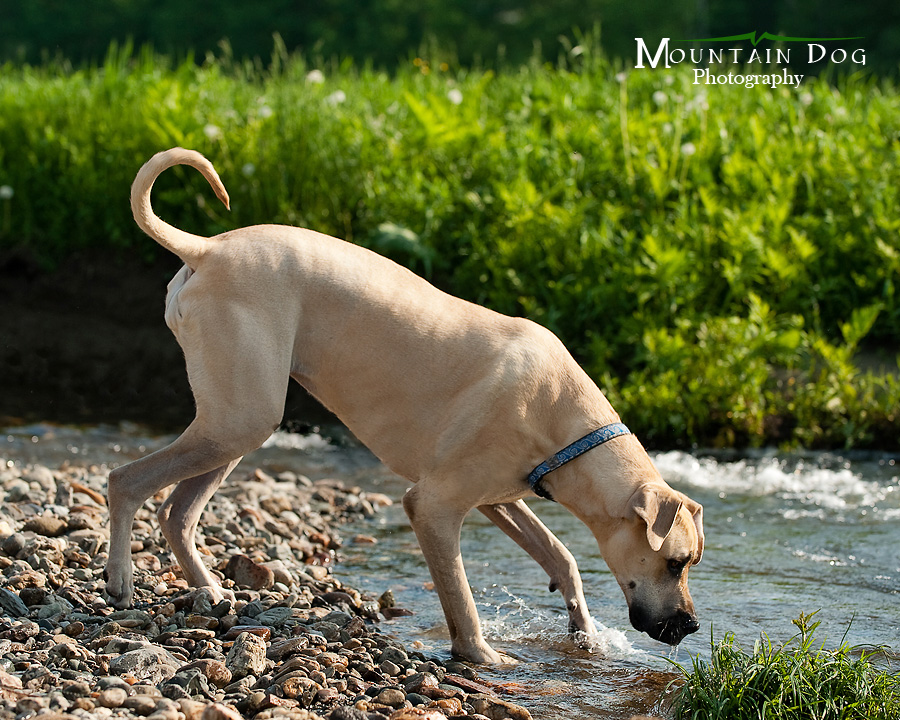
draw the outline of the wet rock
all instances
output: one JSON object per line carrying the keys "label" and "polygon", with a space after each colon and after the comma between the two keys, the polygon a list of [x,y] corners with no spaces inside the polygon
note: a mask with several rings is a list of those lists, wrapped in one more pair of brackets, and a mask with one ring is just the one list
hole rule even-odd
{"label": "wet rock", "polygon": [[379,606],[382,610],[386,608],[391,608],[395,606],[395,598],[393,594],[392,590],[389,589],[382,593],[382,595],[378,599]]}
{"label": "wet rock", "polygon": [[485,716],[491,720],[504,720],[508,718],[511,720],[531,720],[532,716],[528,710],[524,708],[491,695],[478,694],[468,695],[468,701],[477,712]]}
{"label": "wet rock", "polygon": [[426,672],[418,672],[404,679],[403,683],[405,690],[409,693],[416,693],[433,699],[438,691],[439,684],[437,679],[433,674]]}

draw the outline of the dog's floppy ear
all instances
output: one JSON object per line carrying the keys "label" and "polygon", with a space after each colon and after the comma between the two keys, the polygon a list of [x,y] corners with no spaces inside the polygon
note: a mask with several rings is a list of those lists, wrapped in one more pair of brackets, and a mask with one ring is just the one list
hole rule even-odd
{"label": "dog's floppy ear", "polygon": [[646,522],[647,526],[647,538],[653,552],[659,551],[674,524],[678,511],[683,503],[682,498],[669,487],[661,485],[642,485],[632,496],[629,501],[629,510]]}
{"label": "dog's floppy ear", "polygon": [[696,557],[693,561],[694,566],[700,562],[703,553],[705,537],[703,527],[703,510],[702,505],[685,496],[684,501],[685,508],[691,513],[695,526],[698,537],[698,547]]}

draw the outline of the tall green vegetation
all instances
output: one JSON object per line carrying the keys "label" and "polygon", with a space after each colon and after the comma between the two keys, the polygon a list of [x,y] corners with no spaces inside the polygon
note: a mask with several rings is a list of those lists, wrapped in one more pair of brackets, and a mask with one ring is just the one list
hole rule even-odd
{"label": "tall green vegetation", "polygon": [[270,66],[228,59],[174,65],[147,52],[112,51],[102,67],[75,71],[59,66],[4,68],[0,76],[0,206],[0,242],[50,267],[73,252],[153,254],[161,251],[134,228],[126,196],[136,169],[154,152],[177,144],[198,149],[213,159],[232,196],[232,213],[224,212],[196,173],[178,170],[161,177],[154,205],[170,222],[205,235],[262,221],[304,225],[366,245],[411,267],[449,291],[509,314],[527,315],[557,332],[648,444],[801,444],[809,446],[896,447],[900,381],[892,370],[860,371],[860,354],[895,370],[900,328],[897,284],[900,279],[900,105],[894,85],[851,77],[834,84],[807,79],[799,90],[693,85],[693,75],[675,70],[621,71],[584,40],[553,66],[536,61],[501,73],[460,69],[435,56],[417,59],[390,74],[346,63],[310,65],[277,47]]}

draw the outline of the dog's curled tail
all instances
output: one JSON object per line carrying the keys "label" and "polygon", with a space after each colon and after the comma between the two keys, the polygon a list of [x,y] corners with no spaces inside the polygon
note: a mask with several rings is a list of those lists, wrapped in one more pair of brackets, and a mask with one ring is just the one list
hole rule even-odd
{"label": "dog's curled tail", "polygon": [[177,147],[156,154],[139,170],[131,189],[131,203],[134,219],[142,230],[161,245],[175,254],[192,269],[196,269],[196,262],[205,252],[211,243],[210,239],[185,232],[162,221],[153,211],[151,204],[151,190],[156,179],[163,171],[176,165],[188,165],[198,170],[207,180],[220,200],[230,209],[229,197],[222,182],[210,161],[198,152]]}

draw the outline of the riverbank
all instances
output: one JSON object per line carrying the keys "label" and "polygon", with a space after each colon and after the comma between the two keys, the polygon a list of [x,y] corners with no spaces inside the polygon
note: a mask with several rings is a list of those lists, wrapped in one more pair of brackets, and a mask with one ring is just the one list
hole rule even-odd
{"label": "riverbank", "polygon": [[199,548],[234,593],[237,601],[212,602],[206,593],[189,591],[163,540],[154,512],[163,498],[149,500],[137,515],[132,547],[136,570],[136,601],[133,610],[116,611],[104,602],[102,576],[108,537],[105,497],[107,466],[64,463],[58,468],[4,461],[0,474],[0,574],[0,719],[35,713],[44,718],[149,718],[160,720],[288,717],[300,720],[434,720],[457,717],[523,720],[532,716],[499,686],[482,681],[468,665],[423,655],[381,632],[378,622],[412,612],[395,606],[389,590],[378,596],[362,593],[336,579],[330,571],[345,543],[367,545],[375,540],[363,534],[343,540],[339,527],[349,519],[372,516],[392,500],[333,479],[312,480],[288,471],[273,475],[257,469],[233,477],[208,505],[198,537]]}

